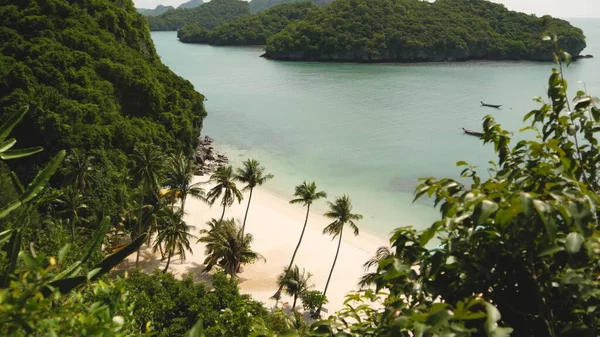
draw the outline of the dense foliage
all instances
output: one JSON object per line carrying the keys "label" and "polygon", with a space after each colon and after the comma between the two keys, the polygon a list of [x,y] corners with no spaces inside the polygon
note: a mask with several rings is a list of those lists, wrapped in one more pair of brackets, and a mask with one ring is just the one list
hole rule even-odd
{"label": "dense foliage", "polygon": [[552,60],[552,46],[539,39],[549,28],[560,37],[561,46],[576,57],[586,47],[582,30],[573,27],[565,21],[548,17],[541,18],[507,10],[503,5],[483,0],[440,0],[433,2],[414,0],[384,0],[380,1],[356,0],[340,0],[334,2],[306,19],[293,22],[282,31],[268,39],[265,56],[269,58],[287,60],[354,61],[372,62],[383,61],[437,61],[479,59],[507,59]]}
{"label": "dense foliage", "polygon": [[168,6],[158,5],[157,7],[153,9],[139,8],[137,9],[139,13],[145,16],[157,16],[163,14],[168,11],[176,9],[172,6]]}
{"label": "dense foliage", "polygon": [[183,3],[176,8],[181,9],[189,9],[197,7],[203,4],[204,3],[203,0],[191,0],[184,3]]}
{"label": "dense foliage", "polygon": [[197,25],[206,29],[212,29],[222,23],[230,22],[250,14],[250,10],[248,2],[239,0],[213,0],[198,7],[189,9],[183,8],[170,11],[158,16],[150,17],[146,17],[151,31],[175,31],[187,24],[192,24]]}
{"label": "dense foliage", "polygon": [[[307,2],[311,1],[311,0],[251,0],[250,3],[250,9],[252,13],[262,12],[270,8],[281,4],[299,2]],[[331,0],[312,0],[312,2],[313,3],[318,6],[322,6],[333,1]]]}
{"label": "dense foliage", "polygon": [[215,45],[265,45],[268,37],[280,31],[288,25],[292,21],[304,19],[311,15],[317,7],[313,4],[309,2],[298,2],[278,5],[263,12],[244,17],[232,22],[221,24],[212,30],[208,30],[196,25],[186,25],[178,31],[178,37],[181,42],[203,43],[207,43]]}

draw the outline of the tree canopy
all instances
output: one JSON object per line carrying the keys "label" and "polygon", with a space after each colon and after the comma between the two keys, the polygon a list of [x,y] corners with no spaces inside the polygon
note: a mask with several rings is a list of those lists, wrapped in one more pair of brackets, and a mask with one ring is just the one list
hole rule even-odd
{"label": "tree canopy", "polygon": [[586,47],[584,33],[565,21],[545,16],[541,18],[508,10],[502,5],[483,0],[438,0],[432,3],[418,0],[384,0],[380,1],[356,0],[337,0],[303,20],[293,22],[280,32],[270,37],[267,42],[265,58],[288,60],[349,61],[370,62],[393,61],[444,61],[476,59],[506,59],[553,60],[552,44],[542,42],[541,37],[550,30],[560,37],[560,45],[575,57]]}
{"label": "tree canopy", "polygon": [[178,8],[158,16],[146,17],[151,31],[175,31],[187,24],[192,24],[197,25],[206,29],[212,29],[222,23],[233,21],[239,18],[250,14],[249,2],[237,0],[213,0],[198,7],[190,8]]}
{"label": "tree canopy", "polygon": [[317,9],[317,6],[310,2],[295,2],[281,4],[268,9],[266,11],[243,17],[235,21],[221,24],[212,30],[208,30],[196,24],[185,25],[178,32],[178,37],[181,42],[202,43],[207,43],[215,45],[265,45],[268,37],[277,33],[287,26],[290,22],[307,18]]}
{"label": "tree canopy", "polygon": [[[288,3],[303,2],[308,2],[312,0],[309,0],[253,0],[249,2],[250,6],[251,13],[256,13],[264,11],[272,7],[282,4]],[[332,2],[334,0],[313,0],[311,2],[318,6],[322,6]]]}

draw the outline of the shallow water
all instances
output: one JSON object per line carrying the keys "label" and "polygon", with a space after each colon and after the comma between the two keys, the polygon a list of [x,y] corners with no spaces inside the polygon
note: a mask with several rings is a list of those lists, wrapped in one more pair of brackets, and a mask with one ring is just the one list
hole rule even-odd
{"label": "shallow water", "polygon": [[[263,50],[252,47],[217,47],[178,43],[175,32],[153,32],[152,36],[163,62],[181,76],[191,81],[207,98],[206,106],[209,113],[203,133],[212,136],[236,165],[249,156],[259,160],[277,177],[266,187],[286,197],[291,197],[294,186],[305,180],[313,180],[331,196],[350,194],[355,206],[355,211],[366,216],[361,225],[377,233],[386,234],[395,227],[409,225],[424,228],[439,217],[428,201],[412,202],[414,189],[420,177],[457,177],[460,171],[454,164],[462,160],[484,167],[494,158],[491,146],[484,146],[475,138],[464,135],[460,128],[481,129],[481,119],[491,113],[506,129],[517,132],[522,125],[522,116],[537,105],[531,100],[535,96],[543,96],[552,64],[524,62],[482,62],[419,64],[343,64],[275,62],[259,58]],[[578,61],[565,72],[572,89],[583,89],[583,80],[589,91],[600,96],[600,59]],[[571,22],[583,29],[588,39],[588,48],[583,52],[600,55],[600,19],[578,19]],[[499,110],[479,107],[481,101],[504,105]]]}

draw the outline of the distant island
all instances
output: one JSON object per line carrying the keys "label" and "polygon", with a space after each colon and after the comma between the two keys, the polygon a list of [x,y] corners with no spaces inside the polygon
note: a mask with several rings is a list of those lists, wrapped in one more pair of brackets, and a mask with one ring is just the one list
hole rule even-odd
{"label": "distant island", "polygon": [[[305,2],[311,2],[310,0],[251,0],[250,3],[250,9],[252,13],[258,13],[266,10],[272,7],[282,4],[290,3]],[[318,6],[323,6],[332,2],[334,0],[312,0],[312,3]]]}
{"label": "distant island", "polygon": [[341,62],[404,62],[459,61],[478,59],[497,60],[520,60],[549,61],[553,59],[553,44],[541,40],[544,35],[551,32],[559,37],[559,45],[576,59],[586,46],[585,38],[581,29],[572,26],[566,21],[545,16],[541,17],[510,11],[503,5],[483,0],[438,0],[433,3],[415,0],[337,0],[303,19],[292,22],[281,31],[267,38],[266,52],[263,56],[269,59]]}
{"label": "distant island", "polygon": [[232,0],[213,0],[209,2],[193,8],[181,8],[181,6],[177,9],[168,11],[158,16],[147,16],[146,18],[151,31],[176,31],[187,24],[196,25],[205,29],[212,29],[222,23],[233,21],[242,17],[250,15],[250,7],[248,1]]}
{"label": "distant island", "polygon": [[170,10],[176,9],[172,6],[168,6],[158,5],[155,9],[139,8],[137,9],[138,13],[139,13],[145,16],[156,16],[161,15],[165,13]]}

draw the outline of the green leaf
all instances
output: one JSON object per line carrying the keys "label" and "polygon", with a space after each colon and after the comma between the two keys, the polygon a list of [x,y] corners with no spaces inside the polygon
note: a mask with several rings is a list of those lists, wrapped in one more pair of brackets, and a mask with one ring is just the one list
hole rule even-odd
{"label": "green leaf", "polygon": [[43,147],[32,147],[34,148],[19,149],[13,150],[9,150],[2,152],[0,152],[0,159],[7,160],[16,159],[29,156],[40,152],[43,151]]}
{"label": "green leaf", "polygon": [[2,126],[0,126],[0,142],[4,142],[7,137],[14,128],[21,120],[23,117],[27,112],[29,107],[25,105],[21,110],[14,113],[10,116]]}
{"label": "green leaf", "polygon": [[71,246],[71,244],[67,244],[59,250],[58,257],[58,262],[61,263],[65,258],[68,253],[69,250]]}
{"label": "green leaf", "polygon": [[8,240],[9,240],[13,231],[14,230],[10,229],[2,232],[0,232],[0,247]]}
{"label": "green leaf", "polygon": [[7,254],[8,263],[5,270],[5,274],[0,284],[0,288],[6,288],[9,283],[11,275],[13,274],[16,267],[18,256],[21,248],[21,244],[22,236],[21,231],[18,229],[13,231],[9,241],[6,246],[5,250]]}
{"label": "green leaf", "polygon": [[88,245],[85,250],[87,251],[86,255],[82,259],[80,263],[85,264],[92,255],[97,248],[101,245],[104,240],[109,228],[110,224],[110,217],[105,217],[102,221],[99,227],[95,233],[91,241]]}
{"label": "green leaf", "polygon": [[551,209],[550,205],[543,201],[539,200],[534,200],[533,203],[534,207],[538,213],[546,229],[548,235],[551,240],[555,240],[556,232],[558,228],[551,215]]}
{"label": "green leaf", "polygon": [[427,330],[429,331],[433,331],[437,330],[441,327],[448,323],[450,319],[454,316],[453,312],[451,310],[445,309],[446,310],[441,310],[429,316],[425,324],[431,326],[431,328]]}
{"label": "green leaf", "polygon": [[0,143],[0,153],[6,151],[16,144],[17,140],[13,138],[8,140],[7,140],[2,143]]}
{"label": "green leaf", "polygon": [[464,166],[468,166],[469,164],[465,161],[460,161],[456,163],[456,166],[459,167]]}
{"label": "green leaf", "polygon": [[18,193],[20,194],[24,193],[25,190],[20,180],[14,171],[11,171],[11,179]]}
{"label": "green leaf", "polygon": [[567,237],[565,245],[566,247],[567,252],[571,254],[575,254],[579,252],[580,251],[584,241],[584,239],[582,235],[576,232],[571,232]]}
{"label": "green leaf", "polygon": [[542,249],[540,253],[538,253],[538,257],[543,257],[551,255],[553,255],[556,253],[564,250],[564,248],[560,246],[556,245],[552,245],[552,246]]}
{"label": "green leaf", "polygon": [[25,203],[29,201],[39,194],[46,186],[48,182],[53,175],[59,167],[63,160],[65,156],[66,152],[62,150],[53,158],[51,160],[43,170],[39,172],[30,184],[24,194],[20,198],[21,202]]}
{"label": "green leaf", "polygon": [[491,214],[498,210],[498,206],[495,202],[488,200],[484,200],[477,205],[473,214],[473,221],[474,225],[478,226],[487,221]]}

